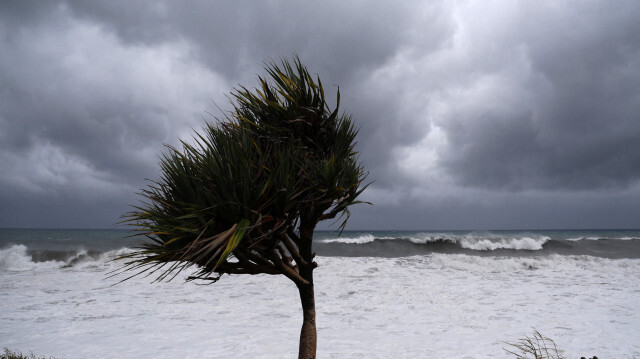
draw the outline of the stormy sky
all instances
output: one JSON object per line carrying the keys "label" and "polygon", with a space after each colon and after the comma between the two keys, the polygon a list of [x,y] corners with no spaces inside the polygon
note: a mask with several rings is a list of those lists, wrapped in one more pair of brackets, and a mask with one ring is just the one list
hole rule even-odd
{"label": "stormy sky", "polygon": [[141,199],[135,193],[159,174],[157,163],[165,144],[176,144],[229,106],[226,96],[237,85],[255,87],[265,61],[298,55],[311,72],[319,75],[329,93],[340,87],[343,109],[351,114],[360,129],[358,151],[373,183],[362,196],[375,205],[354,207],[349,229],[480,229],[639,228],[640,220],[640,1],[379,1],[333,1],[311,2],[275,1],[111,1],[1,1],[0,6],[0,227],[89,228],[116,228],[121,216]]}

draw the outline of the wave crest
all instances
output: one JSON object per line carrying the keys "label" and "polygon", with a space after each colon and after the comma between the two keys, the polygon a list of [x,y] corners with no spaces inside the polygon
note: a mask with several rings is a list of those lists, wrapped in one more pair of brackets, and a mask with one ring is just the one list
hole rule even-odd
{"label": "wave crest", "polygon": [[53,260],[41,262],[34,262],[31,255],[28,254],[26,245],[14,245],[6,249],[0,250],[0,270],[13,271],[23,271],[32,270],[38,268],[57,268],[65,263]]}
{"label": "wave crest", "polygon": [[80,250],[72,252],[57,252],[47,251],[43,252],[35,251],[32,254],[25,245],[19,244],[0,250],[0,270],[4,271],[15,272],[34,270],[42,270],[64,268],[71,268],[84,269],[98,266],[109,265],[112,260],[118,257],[131,252],[132,250],[128,248],[124,248],[106,252],[88,252],[85,250]]}
{"label": "wave crest", "polygon": [[467,249],[484,251],[489,250],[505,249],[524,250],[542,250],[544,244],[551,240],[549,236],[534,235],[507,237],[503,237],[490,234],[474,234],[462,235],[440,234],[425,234],[425,235],[407,239],[416,244],[425,244],[439,242],[452,243],[457,244],[461,247]]}
{"label": "wave crest", "polygon": [[489,232],[484,233],[457,234],[447,233],[418,233],[407,236],[376,236],[370,233],[364,233],[349,237],[343,237],[324,239],[319,242],[324,243],[349,244],[366,244],[371,245],[394,242],[403,243],[411,243],[415,245],[449,245],[465,249],[483,251],[491,251],[501,249],[524,250],[536,251],[543,249],[543,245],[552,240],[549,236],[526,233],[510,236],[506,236]]}
{"label": "wave crest", "polygon": [[550,240],[550,237],[540,236],[538,237],[503,238],[466,238],[460,241],[460,244],[462,248],[477,250],[515,249],[516,250],[542,250],[544,244]]}
{"label": "wave crest", "polygon": [[376,241],[376,239],[373,235],[369,234],[365,234],[360,236],[354,237],[341,237],[329,239],[325,239],[320,242],[324,243],[333,243],[356,244],[364,244]]}

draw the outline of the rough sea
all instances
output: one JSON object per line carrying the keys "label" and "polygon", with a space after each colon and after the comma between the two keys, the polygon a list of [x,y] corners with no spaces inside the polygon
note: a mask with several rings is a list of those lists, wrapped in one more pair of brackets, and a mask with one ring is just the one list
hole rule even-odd
{"label": "rough sea", "polygon": [[[640,230],[559,231],[348,231],[339,236],[334,232],[317,232],[314,245],[319,266],[314,272],[316,299],[319,358],[514,358],[503,350],[508,344],[537,331],[553,339],[564,357],[640,358]],[[137,277],[119,284],[123,276],[110,278],[108,274],[122,264],[111,259],[128,252],[140,242],[121,230],[40,230],[0,229],[0,347],[58,359],[92,358],[296,358],[302,316],[295,284],[282,276],[248,275],[225,276],[213,286],[184,281],[189,272],[167,283],[152,283],[153,277]]]}

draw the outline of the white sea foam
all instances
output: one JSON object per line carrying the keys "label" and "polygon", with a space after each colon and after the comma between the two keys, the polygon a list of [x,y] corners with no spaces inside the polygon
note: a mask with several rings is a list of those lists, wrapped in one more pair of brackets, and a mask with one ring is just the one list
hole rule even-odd
{"label": "white sea foam", "polygon": [[606,239],[625,240],[637,240],[640,238],[634,237],[629,237],[627,236],[621,237],[605,238],[594,236],[591,236],[587,237],[574,237],[568,238],[565,240],[570,241],[574,241],[589,240],[594,241]]}
{"label": "white sea foam", "polygon": [[439,241],[454,243],[459,243],[462,248],[477,250],[516,249],[517,250],[541,250],[544,244],[552,238],[547,236],[537,235],[513,237],[500,237],[490,233],[475,234],[459,235],[426,233],[428,234],[419,235],[408,239],[414,243],[423,244]]}
{"label": "white sea foam", "polygon": [[28,248],[24,245],[14,245],[10,247],[0,250],[0,271],[7,271],[11,272],[22,271],[32,271],[36,272],[44,270],[73,267],[82,268],[101,266],[117,257],[131,252],[133,250],[126,248],[107,252],[102,254],[97,258],[93,258],[89,256],[86,250],[80,250],[74,255],[64,261],[51,260],[45,261],[34,261],[32,257],[28,252]]}
{"label": "white sea foam", "polygon": [[460,243],[463,248],[478,250],[514,249],[517,250],[540,250],[543,248],[543,244],[550,240],[550,238],[545,236],[540,236],[536,237],[503,238],[482,238],[466,237],[461,239]]}
{"label": "white sea foam", "polygon": [[56,261],[36,262],[32,261],[32,257],[27,252],[27,247],[23,245],[14,245],[6,249],[0,250],[0,270],[11,271],[25,271],[37,269],[45,269],[56,268],[65,263]]}
{"label": "white sea foam", "polygon": [[365,234],[360,236],[354,237],[341,237],[322,240],[322,242],[327,243],[334,243],[357,244],[363,244],[372,242],[376,239],[373,235],[369,234]]}
{"label": "white sea foam", "polygon": [[[555,340],[565,357],[596,356],[603,358],[622,358],[640,351],[640,313],[637,309],[640,296],[640,259],[613,260],[586,256],[493,257],[440,254],[404,258],[342,257],[318,257],[315,275],[318,335],[318,358],[482,358],[510,357],[503,351],[504,343],[533,333],[534,328]],[[296,357],[301,315],[296,287],[283,276],[225,276],[215,285],[201,286],[178,279],[170,283],[150,284],[151,278],[141,277],[113,286],[120,278],[107,279],[105,274],[121,265],[108,260],[118,253],[112,252],[102,258],[69,268],[20,267],[20,271],[0,269],[0,300],[3,304],[0,325],[1,346],[38,355],[66,358],[277,358]]]}

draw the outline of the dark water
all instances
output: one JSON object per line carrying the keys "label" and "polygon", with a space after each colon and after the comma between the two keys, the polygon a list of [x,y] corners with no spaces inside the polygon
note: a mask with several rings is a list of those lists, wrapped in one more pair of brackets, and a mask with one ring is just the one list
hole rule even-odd
{"label": "dark water", "polygon": [[[435,253],[476,255],[481,256],[517,256],[564,255],[586,255],[613,259],[622,258],[640,258],[640,230],[585,230],[539,231],[344,231],[340,237],[336,232],[326,231],[315,232],[314,249],[319,256],[399,257]],[[87,258],[97,258],[103,253],[124,248],[137,247],[143,239],[136,237],[130,238],[131,231],[123,230],[107,230],[15,229],[0,229],[0,254],[13,246],[23,245],[34,262],[53,260],[66,262]]]}

